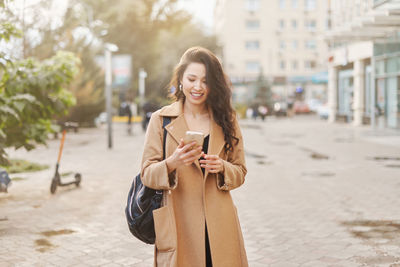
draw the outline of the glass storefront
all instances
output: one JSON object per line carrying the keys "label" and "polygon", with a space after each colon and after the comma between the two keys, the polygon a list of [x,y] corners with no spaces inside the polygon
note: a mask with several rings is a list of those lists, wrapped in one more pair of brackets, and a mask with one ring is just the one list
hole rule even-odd
{"label": "glass storefront", "polygon": [[351,69],[347,70],[343,70],[339,71],[338,76],[338,90],[338,115],[346,119],[347,122],[351,122],[353,114],[352,110],[353,98],[353,71],[354,70]]}
{"label": "glass storefront", "polygon": [[377,112],[377,121],[379,126],[400,129],[400,43],[396,43],[390,42],[391,43],[375,44],[374,46],[375,64],[375,76],[376,96],[375,100]]}
{"label": "glass storefront", "polygon": [[365,106],[364,116],[369,119],[371,116],[371,100],[372,96],[371,87],[371,72],[372,68],[371,65],[367,65],[365,68],[365,91],[364,108]]}

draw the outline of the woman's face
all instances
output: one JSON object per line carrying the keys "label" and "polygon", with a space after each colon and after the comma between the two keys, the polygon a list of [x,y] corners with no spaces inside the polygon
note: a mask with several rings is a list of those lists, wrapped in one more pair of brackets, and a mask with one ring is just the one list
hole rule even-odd
{"label": "woman's face", "polygon": [[189,64],[183,74],[182,81],[181,80],[182,89],[188,103],[188,104],[201,106],[205,104],[207,97],[209,93],[209,89],[206,82],[206,69],[204,64],[200,63],[193,63],[195,62]]}

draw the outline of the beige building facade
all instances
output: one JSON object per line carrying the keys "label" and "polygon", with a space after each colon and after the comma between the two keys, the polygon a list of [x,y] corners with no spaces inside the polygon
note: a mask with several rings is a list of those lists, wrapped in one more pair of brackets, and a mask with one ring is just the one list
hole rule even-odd
{"label": "beige building facade", "polygon": [[326,101],[328,48],[322,34],[330,27],[327,18],[328,4],[327,0],[217,0],[215,10],[215,32],[223,51],[221,57],[226,71],[234,86],[234,101],[247,101],[256,94],[250,90],[250,84],[262,74],[272,85],[273,96],[276,101],[285,100],[290,96],[294,96],[295,92],[301,93],[303,99],[317,98]]}
{"label": "beige building facade", "polygon": [[325,34],[325,38],[331,47],[328,61],[329,69],[328,93],[330,112],[329,121],[345,121],[355,125],[370,124],[375,127],[400,129],[400,0],[360,0],[356,1],[336,0],[330,2],[330,14],[332,26],[330,31]]}

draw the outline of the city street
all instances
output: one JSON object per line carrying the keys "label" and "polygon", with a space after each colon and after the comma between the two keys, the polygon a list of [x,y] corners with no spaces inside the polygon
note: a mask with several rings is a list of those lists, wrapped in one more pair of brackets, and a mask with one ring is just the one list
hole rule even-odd
{"label": "city street", "polygon": [[[400,266],[400,132],[373,130],[369,127],[354,127],[349,124],[329,123],[311,115],[279,119],[269,118],[265,121],[242,120],[241,125],[244,138],[248,173],[245,184],[232,192],[238,211],[250,267],[273,266],[289,267],[294,266]],[[82,173],[81,187],[58,188],[55,195],[50,194],[49,189],[58,154],[59,140],[50,140],[47,147],[42,146],[30,152],[22,151],[9,151],[11,158],[20,158],[47,165],[51,168],[39,172],[13,175],[18,178],[9,189],[9,193],[0,194],[0,266],[153,266],[153,246],[143,244],[131,235],[126,224],[124,212],[127,194],[133,177],[139,172],[144,136],[139,125],[135,125],[132,136],[128,135],[124,124],[114,124],[113,149],[108,151],[105,125],[97,129],[80,129],[78,133],[68,132],[60,167],[62,172]]]}

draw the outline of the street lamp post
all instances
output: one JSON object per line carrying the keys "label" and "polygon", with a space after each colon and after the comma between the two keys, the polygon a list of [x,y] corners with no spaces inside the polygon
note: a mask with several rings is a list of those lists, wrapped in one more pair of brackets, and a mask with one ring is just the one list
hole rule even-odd
{"label": "street lamp post", "polygon": [[105,60],[105,90],[106,106],[107,120],[108,142],[108,148],[111,149],[112,147],[112,52],[114,52],[118,51],[118,47],[115,45],[107,43],[105,46],[105,56],[104,54]]}
{"label": "street lamp post", "polygon": [[147,75],[146,71],[142,68],[140,68],[139,71],[139,93],[140,105],[143,109],[145,94],[145,79],[147,76]]}

